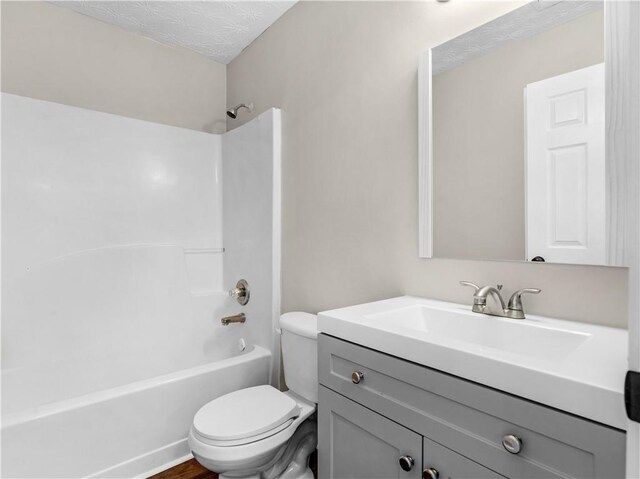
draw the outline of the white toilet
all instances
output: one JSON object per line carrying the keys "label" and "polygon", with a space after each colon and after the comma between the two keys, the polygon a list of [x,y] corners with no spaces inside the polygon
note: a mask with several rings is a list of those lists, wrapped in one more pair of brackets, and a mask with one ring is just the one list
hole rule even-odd
{"label": "white toilet", "polygon": [[204,405],[195,415],[188,440],[191,451],[198,462],[208,469],[220,474],[219,478],[313,479],[313,475],[308,466],[308,456],[317,448],[316,421],[306,421],[316,410],[318,389],[317,378],[317,317],[311,314],[296,312],[282,315],[280,319],[281,341],[285,378],[290,391],[282,392],[272,386],[264,385],[238,390],[220,397]]}

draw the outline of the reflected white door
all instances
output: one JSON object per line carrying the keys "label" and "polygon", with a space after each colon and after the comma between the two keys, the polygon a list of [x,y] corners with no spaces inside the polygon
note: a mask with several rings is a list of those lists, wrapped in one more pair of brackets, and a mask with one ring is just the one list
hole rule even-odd
{"label": "reflected white door", "polygon": [[526,85],[525,93],[526,109],[527,260],[540,256],[549,262],[588,264],[606,264],[605,205],[605,76],[604,63]]}

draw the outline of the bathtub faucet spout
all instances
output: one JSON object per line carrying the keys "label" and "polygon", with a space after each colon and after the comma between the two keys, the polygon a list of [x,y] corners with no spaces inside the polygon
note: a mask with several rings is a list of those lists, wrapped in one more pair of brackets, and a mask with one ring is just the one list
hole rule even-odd
{"label": "bathtub faucet spout", "polygon": [[239,314],[231,316],[223,317],[221,320],[222,325],[226,326],[232,323],[243,323],[246,321],[246,317],[244,313],[239,313]]}

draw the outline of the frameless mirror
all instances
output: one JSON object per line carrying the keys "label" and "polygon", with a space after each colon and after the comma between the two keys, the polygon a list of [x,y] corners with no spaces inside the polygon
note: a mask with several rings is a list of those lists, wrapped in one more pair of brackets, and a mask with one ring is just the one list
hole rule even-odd
{"label": "frameless mirror", "polygon": [[545,2],[535,1],[434,48],[425,54],[421,67],[421,256],[454,258],[539,261],[584,264],[608,264],[609,250],[615,243],[615,232],[608,229],[607,206],[611,193],[607,181],[605,150],[605,43],[603,2]]}

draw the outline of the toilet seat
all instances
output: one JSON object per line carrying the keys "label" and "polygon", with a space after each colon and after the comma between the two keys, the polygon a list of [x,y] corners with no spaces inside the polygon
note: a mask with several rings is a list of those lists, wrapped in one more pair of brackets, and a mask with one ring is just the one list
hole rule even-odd
{"label": "toilet seat", "polygon": [[236,446],[251,443],[279,433],[291,425],[300,414],[300,407],[297,402],[288,395],[268,385],[254,387],[238,390],[215,399],[204,406],[196,413],[193,423],[193,431],[200,441],[213,446]]}

